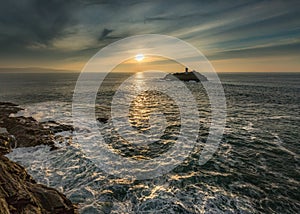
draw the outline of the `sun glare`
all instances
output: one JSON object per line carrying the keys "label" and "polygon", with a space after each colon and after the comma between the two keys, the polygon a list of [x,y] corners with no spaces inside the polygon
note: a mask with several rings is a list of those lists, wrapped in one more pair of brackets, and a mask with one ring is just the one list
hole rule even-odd
{"label": "sun glare", "polygon": [[145,58],[143,54],[138,54],[135,56],[135,60],[139,62],[143,60]]}

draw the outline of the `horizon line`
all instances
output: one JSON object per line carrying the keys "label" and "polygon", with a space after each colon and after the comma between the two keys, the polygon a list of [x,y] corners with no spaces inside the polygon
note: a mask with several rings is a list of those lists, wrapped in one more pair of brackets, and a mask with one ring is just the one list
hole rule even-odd
{"label": "horizon line", "polygon": [[[0,73],[45,73],[81,73],[81,70],[72,70],[60,68],[39,67],[0,67]],[[220,71],[218,72],[216,69],[216,73],[296,73],[300,73],[300,69],[299,71]],[[120,71],[114,73],[135,73],[134,71],[130,72],[131,71]],[[98,73],[96,72],[89,72],[92,73]],[[176,72],[178,71],[173,71]]]}

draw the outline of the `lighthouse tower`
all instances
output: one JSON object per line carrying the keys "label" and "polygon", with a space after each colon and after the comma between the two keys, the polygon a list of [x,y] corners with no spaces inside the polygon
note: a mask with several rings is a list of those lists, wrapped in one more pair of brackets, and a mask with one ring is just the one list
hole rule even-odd
{"label": "lighthouse tower", "polygon": [[185,71],[186,75],[188,72],[188,68],[186,66]]}

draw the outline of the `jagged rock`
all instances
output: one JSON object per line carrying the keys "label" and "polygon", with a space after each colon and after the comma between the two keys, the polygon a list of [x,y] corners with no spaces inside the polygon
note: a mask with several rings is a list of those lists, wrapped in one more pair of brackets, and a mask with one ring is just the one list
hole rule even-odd
{"label": "jagged rock", "polygon": [[11,148],[10,144],[12,140],[10,136],[6,133],[0,133],[0,155],[9,154],[7,153],[11,152]]}
{"label": "jagged rock", "polygon": [[31,117],[25,117],[21,116],[19,117],[7,117],[3,118],[4,124],[4,126],[10,134],[14,136],[16,140],[17,146],[18,147],[30,147],[39,145],[43,144],[45,145],[49,145],[50,147],[54,146],[54,133],[49,129],[44,128],[41,124]]}
{"label": "jagged rock", "polygon": [[17,147],[25,147],[34,146],[42,144],[49,145],[53,149],[55,149],[54,142],[54,132],[49,127],[45,127],[40,123],[31,117],[9,117],[11,113],[15,113],[23,109],[12,103],[0,102],[0,125],[1,129],[0,138],[0,214],[7,214],[11,213],[22,214],[32,213],[37,214],[51,214],[49,213],[66,214],[77,213],[76,209],[72,204],[63,194],[52,188],[36,183],[33,178],[29,175],[23,167],[18,164],[11,161],[3,155],[9,153],[11,150],[12,145],[17,145]]}
{"label": "jagged rock", "polygon": [[0,102],[0,127],[6,128],[7,132],[15,138],[17,147],[29,147],[36,146],[41,144],[50,146],[52,150],[56,149],[55,145],[55,141],[54,134],[59,132],[66,131],[74,131],[73,126],[69,125],[61,124],[54,121],[50,121],[41,123],[37,121],[31,117],[25,117],[21,116],[17,117],[9,117],[10,114],[15,113],[23,109],[12,103]]}
{"label": "jagged rock", "polygon": [[24,109],[17,106],[19,105],[17,105],[13,103],[7,102],[0,102],[0,113],[1,111],[0,119],[2,115],[7,117],[11,114],[13,113],[17,113],[19,111]]}
{"label": "jagged rock", "polygon": [[0,156],[0,213],[43,213],[47,214],[54,213],[63,213],[67,214],[76,213],[76,209],[68,199],[64,195],[60,193],[56,190],[37,183],[32,178],[26,171],[23,167],[18,164],[11,161],[7,158],[1,155]]}

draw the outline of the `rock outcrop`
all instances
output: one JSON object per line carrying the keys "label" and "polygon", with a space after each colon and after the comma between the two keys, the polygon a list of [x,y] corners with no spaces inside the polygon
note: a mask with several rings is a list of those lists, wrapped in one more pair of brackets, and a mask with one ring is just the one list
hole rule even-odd
{"label": "rock outcrop", "polygon": [[191,71],[193,72],[183,72],[170,74],[166,75],[164,79],[169,80],[179,80],[187,82],[187,81],[204,82],[209,80],[203,75],[195,71]]}
{"label": "rock outcrop", "polygon": [[30,147],[40,145],[47,145],[54,149],[55,147],[55,138],[54,134],[63,131],[72,131],[74,130],[72,126],[58,123],[54,121],[50,121],[46,123],[41,123],[37,121],[31,117],[25,117],[21,116],[15,117],[10,117],[10,114],[15,113],[23,109],[12,103],[0,102],[0,127],[5,128],[10,135],[14,136],[16,142],[16,147]]}
{"label": "rock outcrop", "polygon": [[10,151],[11,153],[11,145],[12,141],[13,141],[11,136],[10,136],[6,133],[0,133],[0,155],[4,155],[9,153]]}
{"label": "rock outcrop", "polygon": [[7,214],[11,213],[22,214],[32,213],[37,214],[48,214],[52,213],[61,214],[77,213],[76,209],[72,203],[61,193],[54,189],[41,184],[36,183],[34,179],[29,175],[23,167],[18,164],[11,161],[6,157],[4,155],[10,152],[12,145],[16,145],[19,147],[26,146],[33,146],[43,144],[54,146],[53,136],[53,132],[48,128],[43,127],[43,125],[32,118],[18,117],[14,118],[8,116],[12,113],[15,113],[22,109],[16,105],[11,103],[0,103],[0,126],[4,131],[0,131],[0,214]]}

